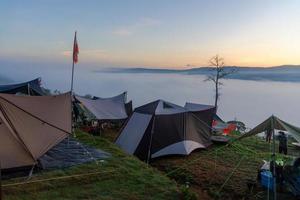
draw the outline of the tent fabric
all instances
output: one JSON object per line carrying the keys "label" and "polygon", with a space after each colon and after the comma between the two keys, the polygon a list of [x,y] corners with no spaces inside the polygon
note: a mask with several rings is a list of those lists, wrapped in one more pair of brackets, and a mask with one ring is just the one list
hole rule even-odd
{"label": "tent fabric", "polygon": [[42,96],[46,94],[40,86],[40,78],[38,78],[33,80],[21,83],[15,84],[4,85],[0,85],[0,93],[14,94],[21,93],[29,95],[38,96]]}
{"label": "tent fabric", "polygon": [[125,103],[125,107],[127,115],[128,116],[130,116],[132,114],[133,110],[133,104],[132,100],[127,103]]}
{"label": "tent fabric", "polygon": [[127,124],[124,128],[121,135],[117,138],[116,144],[121,147],[124,151],[130,154],[133,154],[138,145],[142,138],[148,126],[150,121],[151,121],[152,115],[143,114],[134,112]]}
{"label": "tent fabric", "polygon": [[[190,111],[194,115],[189,115],[190,120],[187,121],[195,121],[195,122],[190,124],[195,124],[198,126],[193,126],[190,128],[194,128],[199,129],[193,132],[200,132],[202,133],[202,137],[204,137],[204,140],[200,139],[202,138],[197,138],[197,140],[199,140],[206,146],[210,145],[211,144],[209,138],[211,138],[211,135],[214,118],[216,110],[215,106],[187,102],[185,105],[185,108]],[[209,143],[205,144],[206,141],[209,141]]]}
{"label": "tent fabric", "polygon": [[149,114],[164,115],[174,114],[178,113],[182,113],[186,112],[186,109],[178,105],[162,100],[159,100],[152,102],[142,106],[135,109],[137,112]]}
{"label": "tent fabric", "polygon": [[[212,123],[212,119],[207,123],[199,119],[195,114],[180,106],[172,103],[161,100],[158,100],[142,106],[135,109],[133,114],[125,125],[118,138],[117,139],[116,144],[128,153],[136,156],[142,160],[147,160],[149,159],[167,155],[187,155],[197,148],[205,148],[211,144],[210,137],[210,128]],[[214,110],[210,110],[211,113]]]}
{"label": "tent fabric", "polygon": [[188,110],[191,111],[201,111],[210,109],[214,109],[215,107],[211,105],[200,104],[187,102],[184,107]]}
{"label": "tent fabric", "polygon": [[114,120],[125,119],[128,117],[126,111],[125,103],[126,99],[126,93],[121,93],[123,94],[114,97],[108,98],[103,98],[97,97],[94,99],[89,99],[82,97],[78,96],[74,97],[82,104],[94,115],[96,119],[101,120]]}
{"label": "tent fabric", "polygon": [[[194,114],[199,121],[203,123],[204,126],[201,127],[207,127],[203,131],[211,133],[213,122],[216,110],[215,106],[209,105],[200,104],[192,103],[186,103],[185,106],[186,109]],[[205,125],[206,123],[206,126]]]}
{"label": "tent fabric", "polygon": [[189,140],[186,140],[179,142],[168,146],[160,150],[152,155],[152,158],[154,158],[167,155],[174,154],[174,152],[179,152],[175,154],[189,155],[187,154],[189,154],[196,149],[203,148],[207,148],[202,144]]}
{"label": "tent fabric", "polygon": [[98,99],[102,100],[106,100],[118,102],[124,102],[124,104],[127,100],[127,92],[123,92],[123,93],[112,97],[108,97],[106,98],[94,96],[93,99],[94,100],[98,100]]}
{"label": "tent fabric", "polygon": [[258,134],[272,129],[272,127],[275,129],[284,131],[288,131],[299,143],[300,141],[300,128],[290,124],[282,120],[275,116],[271,116],[260,124],[255,127],[237,139],[240,139]]}
{"label": "tent fabric", "polygon": [[0,94],[0,128],[1,132],[0,149],[0,155],[1,167],[4,169],[34,165],[39,157],[40,157],[55,145],[68,136],[71,132],[71,93],[61,94],[63,95],[51,96],[19,96],[8,94]]}
{"label": "tent fabric", "polygon": [[[200,115],[200,113],[198,113],[198,116],[194,114],[186,114],[186,117],[185,122],[186,120],[185,128],[185,132],[190,134],[186,134],[185,137],[186,140],[191,140],[200,142],[205,148],[212,144],[210,139],[211,137],[211,129],[212,119],[209,118],[210,115],[207,115],[204,111],[204,117]],[[211,110],[211,115],[212,115],[214,111]],[[206,119],[205,120],[205,115],[208,118]]]}

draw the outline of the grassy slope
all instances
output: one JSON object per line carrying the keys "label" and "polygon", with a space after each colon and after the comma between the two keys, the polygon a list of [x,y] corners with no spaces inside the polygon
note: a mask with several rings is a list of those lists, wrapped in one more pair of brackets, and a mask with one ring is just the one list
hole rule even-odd
{"label": "grassy slope", "polygon": [[[189,181],[195,192],[201,190],[200,196],[203,192],[209,195],[211,199],[215,198],[228,199],[241,199],[245,198],[254,199],[265,199],[267,191],[260,187],[255,188],[252,192],[248,190],[247,183],[250,180],[255,181],[257,176],[257,172],[262,163],[262,159],[269,160],[271,155],[270,151],[271,145],[258,138],[253,137],[251,138],[247,138],[227,146],[217,146],[215,145],[208,149],[194,152],[188,157],[171,157],[157,160],[153,164],[154,166],[167,173],[167,175],[180,182]],[[296,149],[290,145],[289,148],[290,154],[296,156],[300,156],[299,150]],[[285,159],[290,160],[286,156]],[[276,146],[276,151],[279,149]],[[223,183],[227,180],[226,184]]]}
{"label": "grassy slope", "polygon": [[[34,183],[23,185],[3,188],[4,195],[4,199],[22,200],[45,199],[92,199],[177,199],[180,197],[176,183],[168,178],[160,172],[150,167],[131,156],[127,156],[120,150],[107,140],[102,138],[89,135],[78,131],[77,136],[80,140],[89,145],[94,146],[111,153],[113,156],[104,162],[99,164],[93,163],[83,165],[63,170],[58,170],[40,173],[35,175],[31,180],[35,180],[56,177],[93,172],[102,172],[104,173],[89,176],[57,180],[48,181],[40,183]],[[14,179],[16,180],[5,181],[3,184],[24,181],[21,179]]]}

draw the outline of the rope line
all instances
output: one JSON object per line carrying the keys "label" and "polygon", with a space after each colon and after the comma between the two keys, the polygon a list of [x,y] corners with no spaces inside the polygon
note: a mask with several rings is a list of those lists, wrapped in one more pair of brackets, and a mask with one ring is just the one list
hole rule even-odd
{"label": "rope line", "polygon": [[71,175],[67,176],[53,177],[55,178],[42,179],[29,181],[13,183],[3,184],[2,186],[3,188],[8,187],[18,186],[21,185],[37,183],[46,182],[50,181],[59,180],[73,178],[89,176],[99,174],[101,174],[114,172],[117,170],[109,170],[111,171],[94,172],[87,173],[81,174]]}
{"label": "rope line", "polygon": [[234,174],[236,170],[237,170],[245,156],[246,155],[242,156],[240,160],[239,161],[236,166],[230,174],[226,179],[222,185],[221,186],[219,190],[218,191],[219,194],[225,185],[230,179]]}

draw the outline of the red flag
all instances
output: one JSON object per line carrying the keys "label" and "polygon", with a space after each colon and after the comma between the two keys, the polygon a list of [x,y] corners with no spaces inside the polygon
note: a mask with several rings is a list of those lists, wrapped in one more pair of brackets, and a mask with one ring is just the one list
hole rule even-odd
{"label": "red flag", "polygon": [[74,41],[73,50],[73,62],[75,63],[79,62],[78,61],[79,47],[77,41],[77,35],[76,37],[77,33],[76,31],[75,33]]}

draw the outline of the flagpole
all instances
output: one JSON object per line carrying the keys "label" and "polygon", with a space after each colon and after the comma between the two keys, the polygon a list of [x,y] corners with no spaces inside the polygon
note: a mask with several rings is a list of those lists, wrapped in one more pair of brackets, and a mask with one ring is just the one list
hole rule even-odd
{"label": "flagpole", "polygon": [[[73,55],[72,60],[72,71],[71,86],[71,93],[73,96],[73,87],[74,73],[74,57],[75,56]],[[74,48],[75,45],[77,32],[76,30],[75,33],[73,47]],[[74,53],[74,49],[73,50],[73,54],[75,54]]]}
{"label": "flagpole", "polygon": [[[75,31],[75,33],[73,47],[72,64],[72,69],[71,86],[71,133],[75,138],[76,136],[74,130],[74,114],[73,109],[74,111],[73,104],[73,97],[74,93],[73,90],[74,74],[74,66],[75,62],[74,57],[74,51],[75,45],[77,38],[77,31]],[[69,136],[68,138],[68,146],[69,144]]]}

